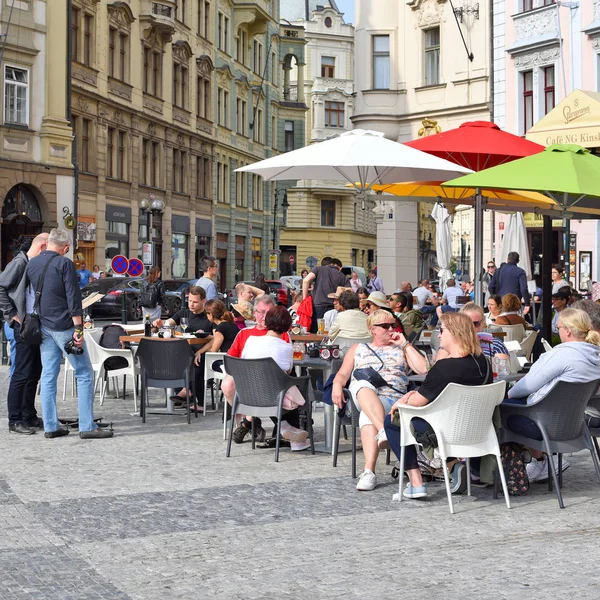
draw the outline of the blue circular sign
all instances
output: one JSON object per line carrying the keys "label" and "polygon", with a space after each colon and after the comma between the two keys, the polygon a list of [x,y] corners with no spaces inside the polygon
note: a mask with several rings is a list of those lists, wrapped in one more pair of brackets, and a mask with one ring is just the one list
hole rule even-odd
{"label": "blue circular sign", "polygon": [[121,275],[127,273],[129,266],[129,261],[125,256],[121,255],[116,255],[111,262],[111,267],[114,273]]}
{"label": "blue circular sign", "polygon": [[141,275],[144,270],[144,266],[141,260],[135,258],[131,258],[129,262],[128,274],[133,277],[137,277]]}

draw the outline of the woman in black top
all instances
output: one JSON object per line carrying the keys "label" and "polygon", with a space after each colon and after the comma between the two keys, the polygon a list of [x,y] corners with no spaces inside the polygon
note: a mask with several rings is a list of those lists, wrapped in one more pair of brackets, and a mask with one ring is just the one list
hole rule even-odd
{"label": "woman in black top", "polygon": [[234,322],[233,315],[227,311],[223,302],[219,300],[211,300],[206,303],[205,308],[206,313],[209,320],[213,325],[213,339],[212,344],[206,344],[197,351],[195,361],[198,365],[204,352],[227,352],[232,345],[239,331],[239,329]]}
{"label": "woman in black top", "polygon": [[[493,382],[493,374],[487,359],[483,354],[471,319],[464,313],[444,313],[441,318],[440,337],[440,346],[448,353],[448,357],[437,361],[428,373],[424,381],[418,390],[410,391],[397,401],[392,407],[384,422],[384,426],[388,441],[395,454],[400,458],[400,427],[393,424],[393,415],[399,405],[424,406],[434,401],[449,383],[456,383],[466,385],[481,385]],[[420,498],[427,496],[427,489],[423,482],[417,459],[415,446],[407,446],[405,452],[405,469],[409,478],[409,484],[402,494],[408,498]],[[413,426],[417,432],[433,432],[428,424],[421,419],[413,419]],[[458,462],[452,472],[453,479],[464,480],[465,474],[464,464]]]}

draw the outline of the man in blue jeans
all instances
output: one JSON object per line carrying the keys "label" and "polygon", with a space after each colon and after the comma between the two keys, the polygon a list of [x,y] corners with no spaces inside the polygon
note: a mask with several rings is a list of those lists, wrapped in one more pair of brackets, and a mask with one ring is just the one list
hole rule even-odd
{"label": "man in blue jeans", "polygon": [[[37,311],[40,317],[42,329],[42,343],[40,348],[42,364],[41,396],[45,438],[68,436],[69,430],[59,426],[56,403],[57,382],[63,354],[74,368],[78,391],[79,432],[82,439],[108,438],[114,436],[112,431],[99,429],[94,422],[93,410],[94,390],[94,372],[83,339],[82,316],[82,300],[78,277],[74,263],[66,255],[70,247],[69,234],[64,230],[52,229],[49,235],[47,249],[28,263],[27,272],[31,288],[35,292],[43,277],[43,287]],[[29,294],[27,300],[27,313],[33,312],[34,294]],[[65,345],[73,346],[68,352]],[[83,353],[76,352],[83,348]]]}

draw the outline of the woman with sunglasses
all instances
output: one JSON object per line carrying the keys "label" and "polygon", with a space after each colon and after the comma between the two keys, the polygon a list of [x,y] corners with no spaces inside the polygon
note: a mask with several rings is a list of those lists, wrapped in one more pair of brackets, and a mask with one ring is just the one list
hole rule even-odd
{"label": "woman with sunglasses", "polygon": [[[403,334],[394,331],[397,325],[393,314],[386,310],[376,310],[367,318],[367,327],[374,340],[371,344],[362,343],[353,345],[346,354],[343,363],[334,380],[332,391],[332,401],[340,409],[344,403],[343,388],[351,377],[350,390],[353,400],[360,413],[359,424],[365,462],[364,469],[355,488],[360,491],[371,491],[377,486],[375,468],[380,448],[387,447],[385,433],[383,426],[385,415],[396,401],[406,393],[408,383],[407,374],[409,369],[421,374],[426,372],[427,368],[425,357],[416,350],[406,339]],[[380,383],[383,378],[385,385],[376,386],[371,382]]]}
{"label": "woman with sunglasses", "polygon": [[[418,390],[408,392],[395,402],[385,419],[385,432],[390,445],[399,460],[400,454],[400,428],[393,420],[397,407],[402,404],[419,407],[433,402],[449,383],[457,383],[465,385],[480,385],[493,382],[493,373],[479,343],[472,320],[465,313],[444,313],[441,317],[441,324],[439,337],[441,347],[448,356],[442,360],[438,360],[428,372],[424,381]],[[405,453],[405,468],[410,482],[402,493],[404,497],[413,499],[427,497],[427,488],[423,481],[417,460],[416,447],[407,445]],[[457,461],[451,472],[452,481],[451,489],[454,493],[466,490],[465,465]],[[412,421],[415,431],[423,433],[433,433],[427,422],[417,418]]]}

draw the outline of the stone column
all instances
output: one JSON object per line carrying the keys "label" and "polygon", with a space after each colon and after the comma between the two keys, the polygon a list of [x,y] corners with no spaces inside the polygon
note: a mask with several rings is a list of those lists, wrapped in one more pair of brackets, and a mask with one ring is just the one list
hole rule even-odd
{"label": "stone column", "polygon": [[305,101],[304,78],[304,70],[306,65],[302,63],[298,63],[297,68],[297,102],[303,104]]}

